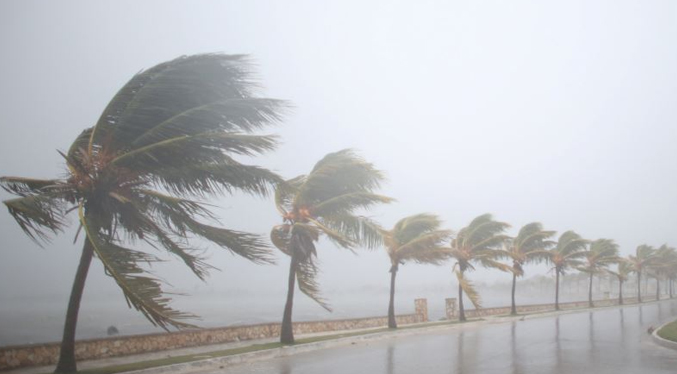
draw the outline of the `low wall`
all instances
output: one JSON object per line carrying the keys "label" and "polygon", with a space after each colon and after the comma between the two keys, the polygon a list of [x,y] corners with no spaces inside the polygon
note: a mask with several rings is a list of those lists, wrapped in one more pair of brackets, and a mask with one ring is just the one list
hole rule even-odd
{"label": "low wall", "polygon": [[[475,318],[485,316],[506,315],[511,313],[511,306],[504,307],[484,308],[477,310],[473,309],[464,311],[467,318]],[[554,304],[516,305],[517,314],[540,312],[541,311],[554,311],[556,306]],[[573,302],[559,303],[560,310],[566,310],[586,308],[589,306],[588,301]],[[602,307],[619,305],[618,299],[606,299],[602,300],[593,300],[594,307]],[[624,305],[637,304],[637,297],[624,298]],[[656,296],[645,296],[642,301],[656,301]],[[447,315],[447,319],[454,319],[458,317],[455,307],[453,315]]]}
{"label": "low wall", "polygon": [[[268,323],[255,325],[189,330],[175,332],[113,337],[98,339],[81,340],[76,342],[75,353],[78,361],[146,353],[173,349],[258,339],[278,337],[280,333],[280,323]],[[56,364],[59,355],[60,343],[45,343],[28,345],[0,347],[0,370],[6,370],[24,367]],[[294,334],[302,334],[383,327],[387,325],[387,317],[364,318],[302,322],[293,323]],[[415,304],[417,313],[396,316],[397,323],[403,325],[427,322],[427,299],[416,299]]]}

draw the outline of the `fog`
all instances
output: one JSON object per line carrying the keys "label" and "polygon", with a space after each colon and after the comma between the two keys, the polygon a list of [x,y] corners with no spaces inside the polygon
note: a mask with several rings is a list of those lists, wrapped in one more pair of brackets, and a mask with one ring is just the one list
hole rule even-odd
{"label": "fog", "polygon": [[[388,180],[380,192],[398,201],[368,213],[388,228],[402,217],[421,212],[438,213],[448,229],[457,230],[487,211],[513,226],[510,235],[529,222],[540,221],[548,230],[574,230],[587,239],[613,238],[626,256],[641,244],[677,244],[674,217],[677,200],[677,124],[677,3],[670,1],[512,1],[328,2],[306,1],[194,1],[24,1],[0,1],[0,127],[0,175],[48,178],[64,175],[66,165],[56,151],[67,149],[82,129],[92,126],[116,91],[138,71],[178,56],[209,52],[251,55],[263,96],[286,100],[294,106],[280,126],[268,130],[282,138],[278,150],[250,161],[290,178],[308,172],[324,154],[351,147],[386,173]],[[28,239],[4,209],[0,213],[0,337],[38,318],[57,332],[46,337],[17,337],[15,343],[58,337],[82,242],[73,244],[77,217],[71,217],[72,228],[41,248]],[[193,295],[175,297],[174,307],[204,316],[198,324],[211,326],[253,321],[280,321],[284,302],[289,258],[279,253],[277,266],[256,266],[219,248],[208,247],[210,263],[218,267],[205,284],[174,260],[151,269],[171,284],[166,290]],[[386,314],[389,260],[383,250],[349,252],[322,241],[319,247],[322,290],[335,310],[332,315],[297,293],[295,320]],[[128,310],[121,293],[95,259],[90,270],[80,318],[103,331],[109,325],[136,321],[154,331],[134,310]],[[441,267],[407,264],[398,273],[397,312],[412,312],[414,297],[426,297],[440,309],[444,297],[456,297],[456,284],[449,263]],[[212,201],[224,226],[267,236],[272,226],[281,222],[272,200],[237,194]],[[491,284],[510,281],[510,274],[480,269],[468,275],[471,280]],[[508,292],[485,295],[485,305],[509,305]],[[546,265],[526,267],[527,277],[549,273]],[[518,302],[532,297],[518,289]]]}

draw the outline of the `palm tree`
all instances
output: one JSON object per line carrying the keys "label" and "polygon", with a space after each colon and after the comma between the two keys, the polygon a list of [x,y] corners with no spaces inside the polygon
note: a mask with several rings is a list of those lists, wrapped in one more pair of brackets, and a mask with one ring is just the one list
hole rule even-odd
{"label": "palm tree", "polygon": [[588,295],[589,303],[589,307],[594,307],[592,298],[593,278],[595,274],[600,274],[610,265],[618,262],[618,255],[619,253],[618,246],[612,239],[599,239],[594,241],[590,245],[590,249],[583,255],[584,263],[577,269],[583,272],[589,274],[589,291]]}
{"label": "palm tree", "polygon": [[478,294],[472,285],[464,276],[466,271],[475,269],[472,263],[478,263],[486,267],[495,268],[508,272],[511,268],[494,260],[501,255],[499,251],[509,237],[501,234],[511,225],[503,222],[494,221],[491,214],[485,214],[475,218],[468,226],[461,229],[451,243],[450,256],[457,260],[453,268],[459,282],[459,321],[466,321],[463,303],[463,296],[464,290],[470,300],[478,310],[481,306],[481,301]]}
{"label": "palm tree", "polygon": [[641,278],[643,270],[652,263],[655,255],[655,249],[652,247],[644,244],[637,247],[635,255],[630,255],[628,259],[630,263],[633,272],[637,273],[638,297],[638,302],[641,303],[642,302],[641,295]]}
{"label": "palm tree", "polygon": [[513,275],[511,296],[511,314],[516,315],[515,291],[516,289],[516,278],[524,275],[524,271],[523,267],[526,263],[539,261],[545,258],[547,254],[547,249],[555,243],[546,239],[555,235],[555,231],[547,231],[543,230],[542,224],[537,222],[533,222],[522,227],[516,237],[505,241],[505,248],[499,251],[502,257],[510,259],[513,263],[511,269]]}
{"label": "palm tree", "polygon": [[664,244],[656,250],[654,260],[649,266],[650,269],[657,281],[656,288],[656,296],[657,300],[660,300],[660,279],[668,275],[669,272],[677,258],[677,253],[674,248],[668,246]]}
{"label": "palm tree", "polygon": [[297,278],[300,291],[307,295],[327,310],[331,310],[319,293],[319,286],[316,280],[318,270],[314,259],[317,255],[315,244],[322,235],[340,247],[352,249],[361,244],[371,248],[379,246],[382,242],[378,224],[365,217],[357,216],[354,211],[361,208],[368,208],[379,203],[389,203],[394,199],[373,193],[384,179],[383,174],[350,150],[344,150],[329,154],[319,161],[308,175],[302,175],[278,185],[275,196],[277,208],[283,219],[284,223],[273,228],[271,232],[271,239],[274,245],[291,258],[289,272],[287,297],[281,329],[281,343],[290,344],[294,342],[292,316],[294,290]]}
{"label": "palm tree", "polygon": [[391,275],[390,292],[390,299],[388,311],[388,328],[397,328],[394,309],[394,300],[396,275],[400,265],[408,261],[438,265],[448,259],[449,253],[442,245],[451,235],[451,230],[440,230],[441,221],[436,215],[428,214],[418,214],[404,218],[397,222],[392,230],[385,230],[381,231],[386,250],[391,262],[390,271]]}
{"label": "palm tree", "polygon": [[252,132],[279,121],[284,102],[253,97],[247,60],[242,56],[206,54],[177,58],[137,74],[114,96],[95,125],[82,132],[63,156],[68,167],[66,178],[45,180],[11,177],[0,178],[0,185],[7,191],[20,197],[4,202],[10,213],[28,236],[38,243],[63,230],[66,214],[78,210],[80,227],[84,234],[84,244],[69,302],[57,373],[76,372],[74,340],[80,302],[89,267],[94,254],[102,263],[107,275],[111,276],[122,290],[128,304],[138,310],[152,323],[166,329],[170,326],[180,328],[192,326],[180,320],[194,316],[170,308],[161,288],[161,282],[144,271],[137,263],[158,261],[158,257],[124,246],[140,241],[165,249],[183,261],[199,278],[204,279],[210,267],[189,243],[188,239],[194,237],[204,238],[256,263],[272,263],[268,245],[257,235],[215,227],[202,222],[216,218],[199,200],[211,195],[226,193],[236,189],[263,196],[279,178],[268,170],[239,163],[231,155],[255,155],[274,148],[275,137],[256,135]]}
{"label": "palm tree", "polygon": [[556,282],[555,309],[559,311],[559,283],[560,275],[564,275],[566,270],[570,268],[582,265],[580,258],[584,256],[586,247],[589,241],[582,238],[576,233],[570,230],[563,233],[559,238],[556,246],[549,251],[548,260],[553,266],[556,276]]}
{"label": "palm tree", "polygon": [[619,305],[623,305],[623,295],[622,297],[623,289],[623,282],[627,281],[632,270],[630,263],[625,259],[621,258],[618,262],[618,267],[617,271],[613,271],[606,268],[606,272],[613,275],[618,279],[619,283]]}

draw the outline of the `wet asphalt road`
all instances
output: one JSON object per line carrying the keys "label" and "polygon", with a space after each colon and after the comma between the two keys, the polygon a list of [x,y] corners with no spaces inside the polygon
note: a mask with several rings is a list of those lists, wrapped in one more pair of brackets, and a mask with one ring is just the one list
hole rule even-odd
{"label": "wet asphalt road", "polygon": [[560,373],[573,374],[593,373],[598,374],[677,373],[677,352],[655,345],[646,331],[651,326],[657,326],[677,316],[677,299],[645,305],[583,312],[494,324],[456,326],[437,331],[378,340],[358,342],[352,345],[332,348],[259,362],[232,366],[212,373],[279,373],[283,374],[386,373],[440,373],[463,374],[477,373],[526,374]]}

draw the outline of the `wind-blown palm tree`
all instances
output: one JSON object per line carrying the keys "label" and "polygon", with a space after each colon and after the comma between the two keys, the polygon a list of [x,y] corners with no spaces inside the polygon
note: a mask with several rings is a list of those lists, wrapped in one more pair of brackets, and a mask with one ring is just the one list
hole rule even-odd
{"label": "wind-blown palm tree", "polygon": [[505,248],[499,251],[502,257],[510,259],[513,263],[511,269],[513,275],[511,296],[511,315],[517,315],[515,299],[516,281],[517,277],[524,276],[524,271],[523,266],[530,262],[536,262],[545,259],[547,255],[547,250],[555,243],[547,239],[555,235],[555,231],[547,231],[543,230],[542,224],[537,222],[533,222],[522,227],[516,237],[505,241]]}
{"label": "wind-blown palm tree", "polygon": [[652,262],[649,266],[650,269],[657,281],[656,288],[656,296],[657,300],[660,300],[660,279],[667,276],[677,258],[677,253],[674,248],[670,247],[666,244],[664,244],[655,251],[654,258]]}
{"label": "wind-blown palm tree", "polygon": [[69,171],[64,179],[43,180],[12,177],[0,178],[0,185],[7,191],[20,197],[4,202],[10,213],[27,235],[36,241],[49,240],[49,234],[62,231],[67,213],[77,209],[84,238],[84,244],[69,302],[57,373],[76,372],[74,343],[78,312],[84,285],[92,257],[96,256],[103,264],[106,274],[112,277],[120,287],[128,304],[141,312],[150,322],[163,328],[192,326],[180,320],[193,316],[170,308],[161,288],[161,282],[144,271],[137,263],[158,261],[157,257],[125,246],[140,241],[166,250],[180,259],[202,280],[210,267],[191,247],[188,240],[194,237],[204,238],[256,263],[272,263],[269,247],[259,236],[203,224],[204,219],[215,221],[215,217],[199,200],[211,195],[240,190],[256,195],[264,195],[279,178],[268,170],[239,163],[232,155],[255,155],[274,148],[275,137],[257,135],[253,132],[278,121],[284,105],[281,101],[253,97],[248,62],[243,56],[207,54],[178,58],[138,73],[114,96],[95,125],[81,132],[64,156]]}
{"label": "wind-blown palm tree", "polygon": [[491,214],[485,214],[475,218],[468,226],[461,229],[451,243],[450,256],[457,260],[454,267],[459,283],[459,321],[466,321],[463,303],[463,296],[464,290],[470,300],[478,310],[481,306],[481,301],[478,293],[464,275],[466,271],[475,269],[472,263],[478,263],[486,267],[495,268],[505,271],[509,271],[510,267],[496,261],[505,240],[509,239],[509,236],[501,234],[511,225],[503,222],[494,221]]}
{"label": "wind-blown palm tree", "polygon": [[559,238],[555,247],[549,251],[548,260],[553,266],[556,276],[556,282],[555,309],[559,311],[559,283],[560,275],[564,275],[567,269],[580,266],[582,263],[580,260],[585,254],[586,247],[589,241],[582,238],[573,231],[565,231]]}
{"label": "wind-blown palm tree", "polygon": [[655,257],[655,249],[652,247],[644,244],[637,247],[636,250],[635,255],[630,255],[628,258],[633,272],[637,273],[638,297],[638,302],[641,303],[642,302],[641,295],[641,281],[642,273],[646,267],[650,265],[653,261]]}
{"label": "wind-blown palm tree", "polygon": [[613,275],[618,279],[619,283],[619,305],[623,305],[623,283],[629,279],[629,274],[633,272],[630,264],[627,259],[621,258],[618,262],[618,266],[617,271],[613,271],[606,268],[606,272]]}
{"label": "wind-blown palm tree", "polygon": [[327,310],[331,310],[319,293],[319,286],[316,280],[318,269],[315,263],[316,251],[315,244],[322,234],[339,247],[352,249],[359,245],[364,245],[371,248],[381,245],[382,241],[378,225],[369,219],[355,214],[356,210],[371,207],[379,203],[389,203],[394,199],[373,193],[384,179],[383,174],[350,150],[344,150],[329,154],[319,161],[308,175],[302,175],[278,185],[275,196],[277,208],[284,220],[284,224],[276,226],[271,230],[271,239],[274,245],[291,258],[288,282],[288,292],[281,329],[281,343],[290,344],[294,342],[292,316],[294,290],[297,278],[300,291],[307,295]]}
{"label": "wind-blown palm tree", "polygon": [[618,253],[619,254],[618,246],[612,239],[597,239],[590,244],[590,249],[586,251],[583,257],[584,263],[577,269],[583,272],[589,274],[589,291],[588,295],[589,303],[589,307],[594,307],[592,298],[593,278],[595,274],[601,274],[610,265],[619,261]]}
{"label": "wind-blown palm tree", "polygon": [[420,263],[440,265],[449,258],[449,252],[444,244],[453,233],[449,230],[440,230],[441,222],[436,215],[428,214],[418,214],[401,219],[396,223],[393,229],[381,231],[386,250],[391,262],[390,271],[391,275],[390,290],[390,298],[388,312],[388,328],[397,328],[394,309],[395,282],[397,273],[400,265],[408,261]]}

